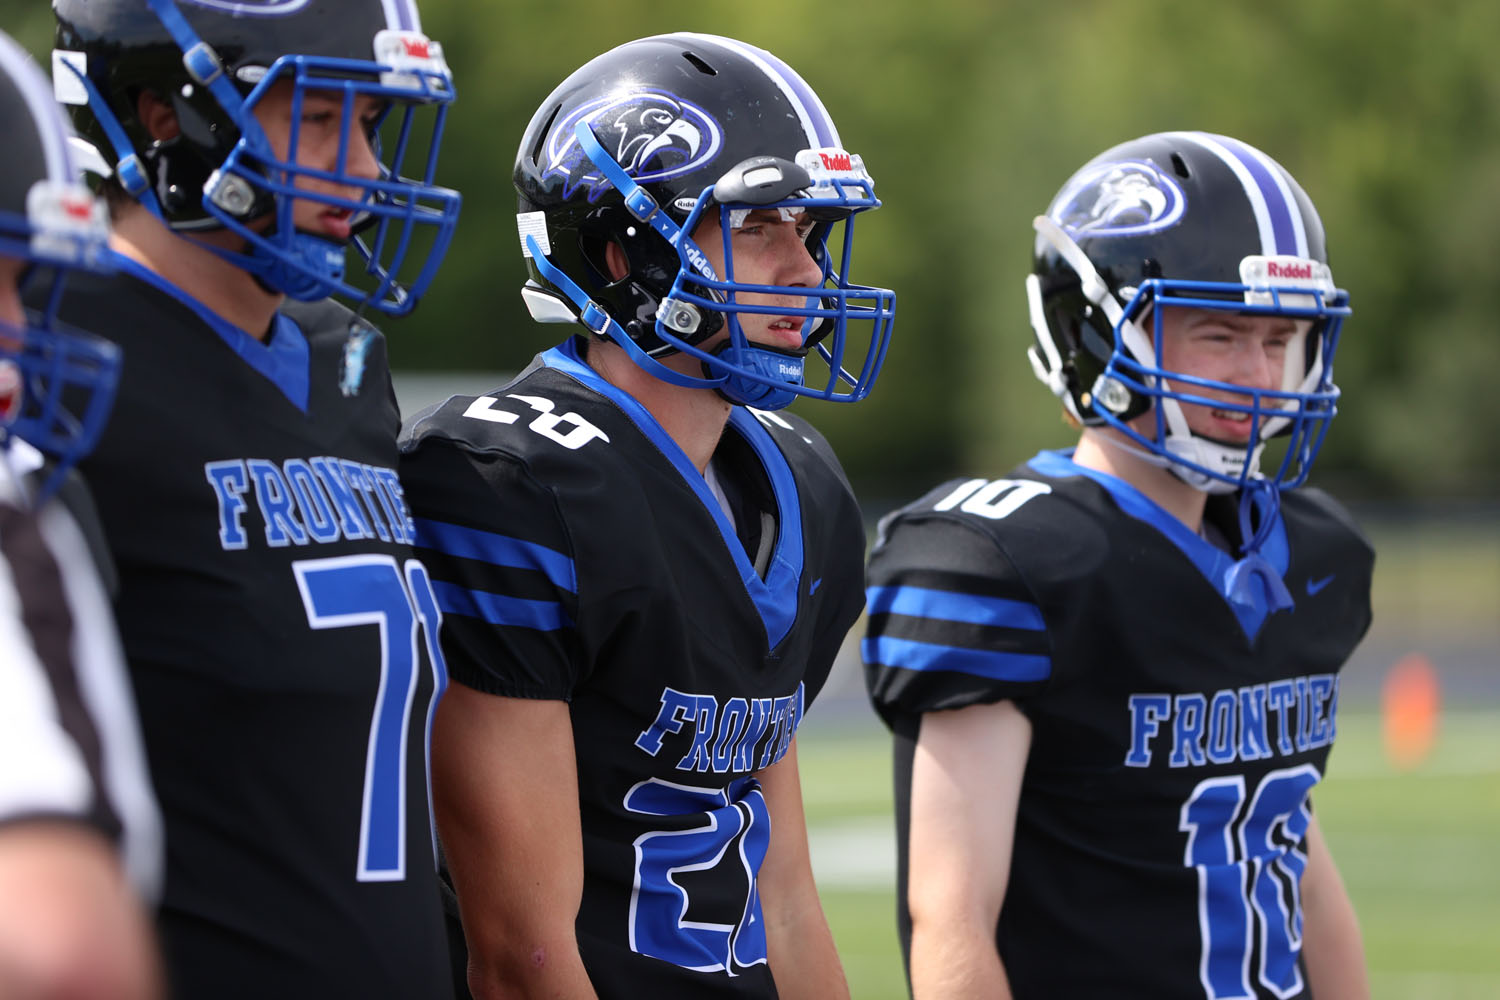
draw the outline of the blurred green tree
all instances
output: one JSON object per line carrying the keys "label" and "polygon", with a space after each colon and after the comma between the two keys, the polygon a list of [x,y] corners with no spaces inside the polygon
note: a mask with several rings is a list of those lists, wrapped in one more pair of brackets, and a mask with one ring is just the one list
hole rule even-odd
{"label": "blurred green tree", "polygon": [[[1030,339],[1022,286],[1031,248],[1030,222],[1074,168],[1109,145],[1148,131],[1191,127],[1235,135],[1271,153],[1299,178],[1324,215],[1336,279],[1351,291],[1355,310],[1338,356],[1337,376],[1346,394],[1315,478],[1350,497],[1500,496],[1500,471],[1489,436],[1500,428],[1500,334],[1492,301],[1500,285],[1500,76],[1489,49],[1500,34],[1500,6],[1481,0],[1264,0],[1207,4],[1178,0],[1083,0],[1053,5],[957,0],[921,5],[884,0],[830,0],[814,7],[778,0],[742,5],[663,0],[561,0],[535,5],[424,0],[424,28],[445,46],[460,92],[443,152],[442,179],[465,193],[463,215],[453,247],[428,299],[410,318],[387,323],[395,365],[405,369],[516,369],[565,332],[531,323],[516,293],[525,276],[518,248],[510,174],[517,142],[535,106],[570,70],[613,44],[663,30],[698,30],[733,35],[775,51],[807,77],[836,118],[847,146],[865,157],[886,207],[860,221],[855,277],[898,289],[900,303],[894,344],[875,396],[858,407],[798,404],[831,438],[872,511],[915,495],[947,475],[999,472],[1038,448],[1070,442],[1053,401],[1032,378],[1023,353]],[[0,0],[0,24],[45,57],[51,19],[40,3]]]}

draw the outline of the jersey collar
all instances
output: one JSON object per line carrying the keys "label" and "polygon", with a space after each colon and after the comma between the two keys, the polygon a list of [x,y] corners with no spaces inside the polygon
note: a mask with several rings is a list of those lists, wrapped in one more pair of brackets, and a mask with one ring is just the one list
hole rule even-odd
{"label": "jersey collar", "polygon": [[745,406],[733,406],[728,423],[748,441],[764,468],[776,499],[778,520],[776,543],[764,579],[758,576],[733,527],[707,483],[677,443],[640,402],[596,373],[577,353],[576,337],[569,340],[542,354],[544,364],[567,375],[613,402],[673,465],[717,525],[724,544],[733,559],[747,594],[757,609],[767,635],[768,649],[773,649],[789,634],[796,615],[804,559],[801,506],[795,479],[785,457],[768,432]]}
{"label": "jersey collar", "polygon": [[1278,509],[1272,529],[1260,552],[1238,560],[1201,537],[1128,482],[1098,470],[1079,465],[1072,460],[1073,449],[1041,452],[1027,463],[1036,473],[1053,478],[1086,477],[1102,486],[1123,512],[1154,527],[1191,561],[1205,579],[1227,603],[1252,644],[1269,614],[1278,609],[1269,598],[1265,587],[1252,578],[1257,572],[1273,572],[1279,585],[1287,572],[1290,556],[1285,524]]}
{"label": "jersey collar", "polygon": [[309,343],[295,321],[280,312],[276,313],[269,341],[265,343],[224,319],[184,290],[134,260],[116,252],[110,252],[114,266],[181,303],[218,335],[229,348],[252,368],[275,385],[292,404],[305,414],[308,408],[310,378]]}

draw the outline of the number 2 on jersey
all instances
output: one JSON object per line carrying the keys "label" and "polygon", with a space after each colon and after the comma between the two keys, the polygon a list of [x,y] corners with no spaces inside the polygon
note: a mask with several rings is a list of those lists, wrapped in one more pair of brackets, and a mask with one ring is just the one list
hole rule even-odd
{"label": "number 2 on jersey", "polygon": [[1245,806],[1246,790],[1243,774],[1202,780],[1182,808],[1180,829],[1188,834],[1184,862],[1199,869],[1199,923],[1202,935],[1200,978],[1209,1000],[1255,997],[1249,979],[1253,930],[1258,926],[1260,949],[1258,980],[1275,995],[1288,998],[1303,987],[1297,960],[1301,945],[1300,881],[1308,859],[1298,849],[1312,820],[1306,797],[1321,776],[1314,766],[1306,764],[1265,774]]}
{"label": "number 2 on jersey", "polygon": [[434,689],[425,720],[425,746],[429,747],[433,713],[446,685],[446,670],[437,640],[440,616],[425,567],[417,559],[406,560],[403,571],[390,555],[370,554],[293,562],[293,567],[311,628],[326,629],[374,625],[379,628],[381,651],[380,677],[367,748],[356,878],[360,881],[402,881],[405,877],[406,841],[406,754],[412,705],[417,688],[418,642],[423,641],[434,672]]}
{"label": "number 2 on jersey", "polygon": [[[766,962],[767,949],[756,880],[769,846],[770,816],[758,781],[749,777],[736,780],[727,789],[697,788],[651,778],[632,787],[623,804],[630,811],[659,817],[697,815],[707,822],[696,828],[652,831],[635,839],[636,862],[628,938],[633,951],[696,971],[728,971]],[[688,891],[677,880],[679,873],[717,871],[748,890],[735,923],[689,918],[691,903]]]}

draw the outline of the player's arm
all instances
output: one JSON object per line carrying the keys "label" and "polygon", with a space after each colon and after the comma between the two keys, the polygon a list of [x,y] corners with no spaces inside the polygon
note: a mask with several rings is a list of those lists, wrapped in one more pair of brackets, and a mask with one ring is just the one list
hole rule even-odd
{"label": "player's arm", "polygon": [[907,903],[911,918],[910,974],[914,998],[1008,998],[1012,995],[995,942],[995,930],[1007,887],[1018,804],[1031,737],[1031,723],[1010,700],[924,714],[912,763]]}
{"label": "player's arm", "polygon": [[795,739],[783,759],[757,774],[772,822],[770,844],[757,881],[764,920],[769,964],[781,998],[815,1000],[847,998],[850,993],[819,898],[811,867]]}
{"label": "player's arm", "polygon": [[1301,881],[1301,898],[1303,910],[1303,953],[1312,994],[1319,1000],[1368,1000],[1371,994],[1361,934],[1354,909],[1315,816],[1307,833],[1307,864]]}
{"label": "player's arm", "polygon": [[113,845],[104,836],[84,824],[60,820],[37,820],[0,825],[0,996],[81,1000],[153,1000],[162,996],[162,981],[149,922],[126,878]]}
{"label": "player's arm", "polygon": [[575,927],[583,886],[583,858],[574,749],[568,705],[562,701],[500,697],[454,683],[441,702],[434,725],[432,755],[435,814],[458,898],[469,955],[468,987],[476,1000],[504,997],[592,998],[596,995],[579,956]]}

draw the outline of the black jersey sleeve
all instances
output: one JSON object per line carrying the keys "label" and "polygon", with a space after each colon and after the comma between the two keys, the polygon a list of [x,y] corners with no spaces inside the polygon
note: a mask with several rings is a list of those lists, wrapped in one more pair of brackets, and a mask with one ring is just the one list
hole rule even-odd
{"label": "black jersey sleeve", "polygon": [[418,554],[428,568],[442,616],[442,648],[452,678],[487,693],[515,697],[569,700],[581,677],[573,625],[577,618],[577,576],[571,547],[553,495],[531,477],[523,465],[505,453],[468,449],[442,437],[426,437],[402,453],[401,476],[416,530]]}
{"label": "black jersey sleeve", "polygon": [[1052,674],[1051,647],[1043,615],[1024,578],[990,536],[961,518],[921,509],[897,513],[883,524],[869,563],[867,577],[867,633],[862,646],[867,688],[877,712],[895,728],[924,713],[1035,695],[1045,687]]}

